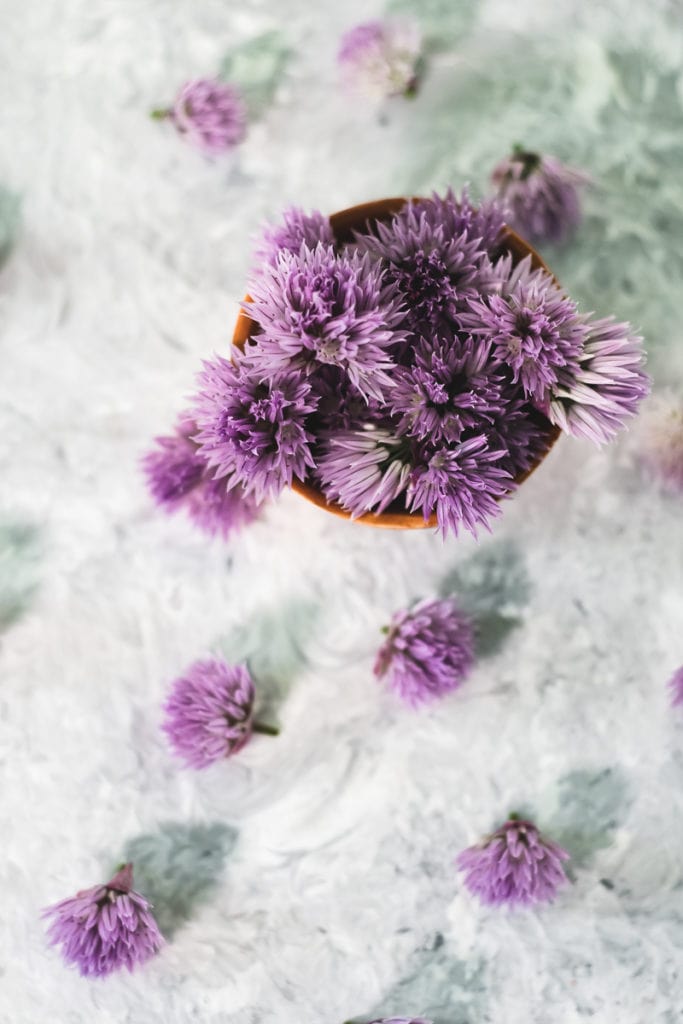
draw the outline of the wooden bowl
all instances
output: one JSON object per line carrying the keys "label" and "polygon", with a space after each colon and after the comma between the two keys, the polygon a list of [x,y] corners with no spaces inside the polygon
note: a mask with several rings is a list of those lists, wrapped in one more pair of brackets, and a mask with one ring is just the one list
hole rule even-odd
{"label": "wooden bowl", "polygon": [[[436,514],[432,514],[427,520],[420,512],[410,512],[391,506],[380,514],[369,512],[355,518],[336,502],[329,501],[313,483],[295,479],[291,489],[313,504],[336,516],[366,525],[388,529],[423,529],[437,526]],[[346,242],[353,240],[353,232],[365,229],[369,220],[389,220],[391,216],[402,208],[408,200],[400,197],[378,200],[358,205],[332,214],[329,219],[337,242]],[[502,249],[511,252],[517,263],[530,254],[532,266],[550,271],[538,253],[524,240],[506,225],[502,239]],[[538,413],[538,422],[547,428],[547,446],[530,467],[515,478],[515,483],[520,484],[529,477],[543,460],[559,436],[560,430],[549,422],[542,414]],[[258,325],[241,309],[234,329],[232,344],[241,350],[248,340],[258,332]],[[247,294],[245,301],[251,301]]]}

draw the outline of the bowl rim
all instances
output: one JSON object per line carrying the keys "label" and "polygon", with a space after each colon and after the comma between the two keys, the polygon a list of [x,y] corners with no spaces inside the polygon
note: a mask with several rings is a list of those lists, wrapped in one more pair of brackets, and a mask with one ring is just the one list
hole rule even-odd
{"label": "bowl rim", "polygon": [[[335,516],[358,523],[386,529],[422,529],[433,528],[438,526],[436,512],[426,518],[419,512],[397,511],[386,510],[380,513],[368,512],[355,516],[336,502],[328,500],[319,488],[296,477],[292,482],[291,489],[312,504]],[[331,214],[329,218],[336,241],[351,240],[354,230],[361,230],[369,220],[387,219],[408,203],[420,201],[420,197],[390,197],[355,205]],[[550,269],[535,249],[509,226],[505,224],[501,240],[504,248],[517,257],[517,262],[529,255],[533,269],[544,269],[559,284]],[[241,351],[253,334],[253,328],[259,326],[248,315],[245,309],[241,308],[233,331],[232,345]],[[548,425],[548,443],[545,449],[527,470],[515,477],[514,482],[518,487],[538,468],[553,447],[561,432],[558,427],[547,421]],[[252,300],[247,293],[243,300],[246,304]],[[545,418],[539,410],[539,416]]]}

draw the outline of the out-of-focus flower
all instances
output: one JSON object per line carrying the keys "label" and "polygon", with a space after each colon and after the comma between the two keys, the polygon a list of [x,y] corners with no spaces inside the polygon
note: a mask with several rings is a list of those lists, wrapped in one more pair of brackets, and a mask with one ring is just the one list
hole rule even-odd
{"label": "out-of-focus flower", "polygon": [[254,731],[276,734],[276,730],[253,722],[254,684],[246,665],[231,666],[222,660],[210,658],[194,662],[173,684],[170,695],[164,705],[165,717],[163,728],[169,739],[174,753],[190,767],[199,769],[237,753],[246,743]]}
{"label": "out-of-focus flower", "polygon": [[198,527],[211,535],[218,534],[225,538],[252,522],[257,516],[261,504],[250,494],[246,494],[241,484],[229,489],[225,478],[216,480],[206,461],[198,452],[198,445],[192,440],[199,428],[191,417],[184,415],[178,419],[175,434],[156,438],[156,446],[143,457],[142,464],[149,490],[157,505],[170,514],[183,509]]}
{"label": "out-of-focus flower", "polygon": [[388,20],[377,20],[355,26],[343,36],[338,53],[338,59],[343,78],[349,88],[372,99],[381,100],[394,96],[412,94],[417,89],[422,42],[421,34],[416,23],[410,21]]}
{"label": "out-of-focus flower", "polygon": [[266,379],[254,354],[256,346],[251,345],[246,353],[235,352],[232,362],[219,356],[206,364],[198,379],[200,387],[195,412],[199,429],[196,436],[200,454],[218,478],[225,478],[229,487],[240,485],[246,495],[253,495],[257,502],[276,497],[295,477],[303,479],[313,463],[311,452],[312,438],[307,429],[306,418],[316,407],[317,401],[306,378],[296,369],[283,370]]}
{"label": "out-of-focus flower", "polygon": [[411,608],[399,612],[393,617],[386,640],[377,655],[374,667],[375,676],[386,677],[389,684],[407,703],[414,706],[441,697],[459,687],[471,670],[474,660],[474,634],[471,622],[452,599],[424,600]]}
{"label": "out-of-focus flower", "polygon": [[432,1022],[424,1018],[404,1017],[392,1017],[388,1018],[383,1018],[374,1020],[369,1024],[432,1024]]}
{"label": "out-of-focus flower", "polygon": [[557,844],[543,837],[532,822],[511,818],[480,843],[461,852],[456,859],[457,866],[465,873],[466,887],[486,905],[531,905],[552,900],[558,889],[567,879],[561,862],[569,860],[569,854]]}
{"label": "out-of-focus flower", "polygon": [[585,341],[574,366],[569,365],[558,372],[558,384],[552,390],[548,412],[549,419],[567,433],[586,438],[597,444],[606,443],[636,414],[640,402],[649,393],[650,381],[643,369],[642,338],[634,334],[628,323],[620,323],[611,318],[595,320],[585,319]]}
{"label": "out-of-focus flower", "polygon": [[355,387],[366,397],[383,398],[383,389],[391,382],[386,372],[393,364],[387,349],[403,341],[404,333],[401,329],[404,313],[396,287],[384,281],[382,269],[367,256],[336,254],[320,243],[315,250],[302,249],[298,255],[282,252],[275,266],[269,266],[250,284],[249,291],[253,301],[245,304],[245,310],[261,327],[258,344],[262,359],[273,371],[281,367],[302,368],[309,374],[327,364],[341,368]]}
{"label": "out-of-focus flower", "polygon": [[673,673],[673,675],[669,681],[669,687],[671,695],[671,700],[672,706],[683,705],[683,665]]}
{"label": "out-of-focus flower", "polygon": [[335,241],[329,218],[316,211],[308,215],[301,208],[291,207],[283,212],[281,223],[267,226],[263,231],[257,245],[254,258],[254,267],[257,274],[264,265],[275,266],[282,252],[299,255],[302,244],[310,249],[315,249],[319,243],[332,247]]}
{"label": "out-of-focus flower", "polygon": [[492,182],[500,199],[508,209],[507,222],[526,239],[532,242],[564,242],[581,220],[579,188],[590,180],[586,174],[563,164],[557,158],[527,151],[521,147],[515,147],[510,157],[498,164],[492,174]]}
{"label": "out-of-focus flower", "polygon": [[246,106],[239,92],[234,86],[215,79],[198,79],[189,81],[183,85],[170,109],[153,111],[152,117],[170,119],[178,132],[199,149],[210,155],[218,154],[231,149],[240,143],[246,134],[247,120]]}
{"label": "out-of-focus flower", "polygon": [[70,965],[75,965],[83,976],[105,976],[122,967],[131,971],[148,960],[160,949],[164,942],[151,911],[151,905],[142,895],[133,889],[133,865],[129,863],[121,868],[108,883],[92,887],[45,909],[42,916],[50,920],[48,938],[52,946],[60,946],[63,958]]}
{"label": "out-of-focus flower", "polygon": [[657,392],[645,403],[640,417],[638,436],[638,454],[644,466],[650,475],[662,484],[663,488],[674,493],[683,493],[683,397],[671,391]]}

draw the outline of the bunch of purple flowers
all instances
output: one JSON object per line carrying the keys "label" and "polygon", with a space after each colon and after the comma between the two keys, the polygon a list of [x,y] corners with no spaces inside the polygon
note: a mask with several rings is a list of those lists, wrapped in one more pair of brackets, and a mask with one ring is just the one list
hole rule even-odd
{"label": "bunch of purple flowers", "polygon": [[252,322],[249,340],[230,362],[220,356],[205,365],[190,416],[197,426],[187,455],[204,462],[213,486],[240,494],[240,513],[246,519],[254,507],[296,481],[305,481],[354,517],[391,510],[416,514],[437,523],[444,535],[465,528],[474,534],[499,512],[499,504],[543,457],[558,429],[601,442],[611,439],[648,391],[639,339],[628,325],[584,315],[545,269],[533,267],[530,254],[519,261],[510,247],[502,209],[495,200],[473,205],[466,191],[459,197],[449,190],[445,196],[408,202],[387,220],[368,221],[363,230],[338,241],[327,217],[289,209],[281,225],[267,229],[261,240],[244,308]]}

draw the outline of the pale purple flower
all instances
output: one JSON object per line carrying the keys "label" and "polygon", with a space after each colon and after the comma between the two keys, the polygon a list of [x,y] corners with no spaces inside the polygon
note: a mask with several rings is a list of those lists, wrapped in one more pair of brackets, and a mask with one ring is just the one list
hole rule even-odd
{"label": "pale purple flower", "polygon": [[50,920],[47,935],[51,945],[60,946],[62,955],[67,964],[76,966],[81,974],[86,977],[105,976],[122,967],[131,971],[155,955],[164,943],[151,911],[151,905],[142,895],[133,889],[133,865],[129,863],[121,868],[108,883],[92,887],[45,909],[42,916]]}
{"label": "pale purple flower", "polygon": [[640,401],[649,393],[650,381],[643,369],[642,338],[634,334],[628,323],[620,323],[611,318],[592,320],[585,317],[585,341],[574,365],[569,365],[558,374],[558,383],[552,390],[548,413],[549,419],[567,433],[586,438],[598,444],[607,442],[625,425],[625,421],[636,414]]}
{"label": "pale purple flower", "polygon": [[307,215],[301,208],[291,207],[284,211],[280,223],[267,226],[263,231],[256,248],[254,262],[256,274],[265,265],[276,266],[280,252],[285,251],[296,255],[300,253],[302,244],[311,249],[315,249],[319,243],[333,248],[335,241],[329,218],[317,211]]}
{"label": "pale purple flower", "polygon": [[215,155],[231,149],[240,143],[246,134],[247,120],[246,106],[238,90],[232,85],[213,79],[198,79],[189,81],[183,85],[170,109],[152,111],[155,118],[168,118],[174,125],[178,132],[199,149],[209,155]]}
{"label": "pale purple flower", "polygon": [[500,369],[490,365],[490,342],[475,342],[470,338],[460,340],[450,332],[443,331],[428,341],[424,338],[413,348],[411,365],[398,367],[395,373],[395,384],[388,396],[392,413],[398,418],[397,428],[400,433],[435,442],[458,442],[466,429],[486,430],[504,411],[505,403],[502,390],[505,381]]}
{"label": "pale purple flower", "polygon": [[425,1018],[403,1017],[391,1017],[389,1018],[383,1018],[374,1020],[369,1024],[433,1024]]}
{"label": "pale purple flower", "polygon": [[386,678],[389,685],[404,701],[413,706],[441,697],[458,688],[470,672],[474,662],[474,633],[472,624],[453,599],[423,600],[411,608],[396,613],[387,629],[387,638],[376,657],[374,672],[378,678]]}
{"label": "pale purple flower", "polygon": [[388,222],[376,222],[371,233],[355,235],[356,249],[381,261],[386,271],[386,279],[396,285],[406,306],[408,322],[413,330],[429,332],[444,321],[451,322],[466,300],[479,294],[479,271],[485,256],[478,238],[471,238],[465,228],[457,236],[448,232],[443,223],[430,219],[425,211],[419,211],[416,204],[408,203]]}
{"label": "pale purple flower", "polygon": [[306,418],[316,407],[317,401],[307,380],[296,369],[284,370],[266,379],[256,354],[257,346],[251,344],[245,353],[235,352],[233,362],[218,356],[211,362],[205,362],[203,371],[199,376],[200,391],[197,397],[195,413],[199,429],[196,436],[200,453],[217,478],[225,478],[228,487],[241,486],[246,494],[261,502],[269,497],[276,497],[296,477],[302,480],[313,465],[311,450],[312,436],[308,433]]}
{"label": "pale purple flower", "polygon": [[660,483],[665,490],[679,494],[683,493],[683,397],[669,390],[653,395],[644,406],[640,419],[640,429],[638,433],[638,455],[648,473]]}
{"label": "pale purple flower", "polygon": [[585,318],[579,315],[576,305],[554,282],[551,276],[542,269],[531,271],[530,257],[526,257],[512,272],[510,280],[504,284],[501,294],[491,294],[483,299],[474,299],[469,304],[469,310],[459,318],[460,325],[476,337],[491,343],[494,357],[510,369],[513,381],[521,384],[526,395],[543,405],[550,391],[557,386],[562,369],[572,372],[576,369],[586,335]]}
{"label": "pale purple flower", "polygon": [[192,440],[199,429],[193,419],[184,414],[178,420],[174,434],[155,438],[156,446],[143,457],[142,464],[149,490],[157,504],[169,514],[183,509],[198,527],[211,535],[219,534],[224,538],[252,522],[258,514],[259,503],[252,494],[246,494],[242,486],[238,485],[229,489],[225,478],[215,480],[213,472],[199,452],[197,443]]}
{"label": "pale purple flower", "polygon": [[671,703],[673,707],[683,705],[683,665],[675,671],[668,684],[671,694]]}
{"label": "pale purple flower", "polygon": [[421,455],[415,458],[406,496],[407,507],[412,511],[421,511],[426,521],[435,511],[438,524],[444,537],[450,532],[457,536],[462,526],[476,537],[479,526],[489,529],[489,519],[499,514],[498,500],[514,490],[514,482],[503,462],[507,455],[506,448],[492,449],[486,435],[480,434],[452,446],[424,446]]}
{"label": "pale purple flower", "polygon": [[416,22],[388,19],[384,21],[376,20],[357,25],[346,33],[342,38],[338,54],[338,60],[344,81],[350,89],[375,100],[382,100],[393,96],[408,95],[416,91],[422,46],[421,34]]}
{"label": "pale purple flower", "polygon": [[590,180],[586,174],[563,164],[557,158],[527,151],[520,147],[515,147],[514,152],[494,169],[491,179],[499,197],[508,210],[507,219],[510,226],[531,242],[563,242],[574,231],[581,219],[579,188]]}
{"label": "pale purple flower", "polygon": [[238,752],[250,739],[253,729],[254,684],[246,665],[231,666],[222,660],[210,658],[196,661],[173,683],[170,695],[164,705],[165,717],[163,728],[169,739],[174,753],[190,767],[200,769]]}
{"label": "pale purple flower", "polygon": [[567,882],[562,862],[569,859],[569,854],[556,843],[543,837],[533,823],[512,817],[493,833],[476,845],[461,852],[456,859],[457,867],[465,873],[465,886],[485,904],[494,905],[526,906],[553,900],[560,886]]}
{"label": "pale purple flower", "polygon": [[364,429],[340,430],[325,437],[317,459],[316,478],[328,500],[337,502],[355,517],[370,511],[379,514],[406,491],[411,471],[410,456],[402,439],[393,430],[377,427]]}
{"label": "pale purple flower", "polygon": [[[423,214],[431,228],[441,228],[446,238],[455,238],[465,234],[469,240],[478,240],[481,250],[489,254],[494,253],[501,240],[501,236],[505,223],[504,209],[497,200],[488,198],[477,204],[473,203],[466,187],[458,197],[450,187],[442,197],[435,192],[429,197],[411,202],[411,207],[420,218]],[[405,207],[399,215],[408,216]]]}
{"label": "pale purple flower", "polygon": [[384,280],[382,269],[366,255],[338,255],[320,243],[313,251],[303,248],[298,255],[282,251],[275,266],[267,266],[248,288],[252,299],[243,307],[262,329],[257,339],[263,362],[274,370],[280,367],[302,368],[309,374],[326,365],[340,367],[354,386],[366,397],[383,398],[383,389],[391,384],[387,372],[393,363],[388,348],[403,341],[404,333],[401,329],[404,313],[396,288]]}

